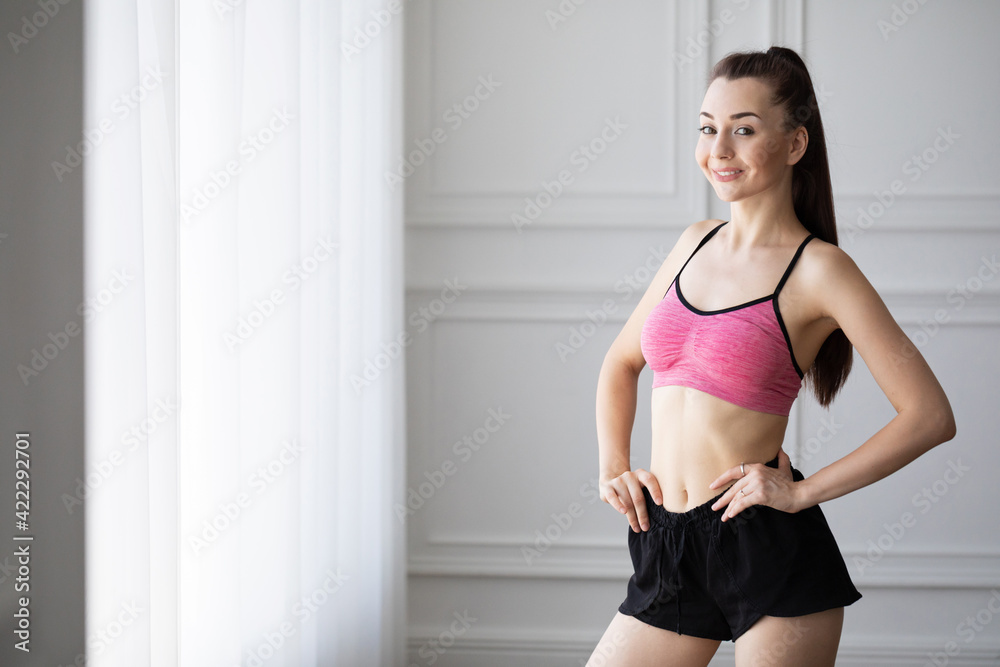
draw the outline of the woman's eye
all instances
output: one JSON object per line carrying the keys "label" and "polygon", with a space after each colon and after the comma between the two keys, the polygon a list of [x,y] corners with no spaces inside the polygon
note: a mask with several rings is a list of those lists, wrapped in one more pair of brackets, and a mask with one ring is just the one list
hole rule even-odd
{"label": "woman's eye", "polygon": [[[755,133],[752,128],[743,126],[737,129],[735,132],[741,136],[748,136]],[[699,133],[704,134],[715,134],[715,129],[709,126],[701,126],[699,129]]]}

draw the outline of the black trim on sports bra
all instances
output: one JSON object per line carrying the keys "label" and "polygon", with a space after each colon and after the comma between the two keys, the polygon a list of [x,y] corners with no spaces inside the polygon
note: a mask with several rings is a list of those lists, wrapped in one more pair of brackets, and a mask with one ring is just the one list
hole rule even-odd
{"label": "black trim on sports bra", "polygon": [[777,321],[784,337],[793,367],[801,380],[805,376],[796,360],[788,331],[780,312],[777,298],[803,251],[807,243],[815,237],[813,233],[808,234],[799,245],[775,289],[771,294],[761,297],[730,307],[713,310],[701,310],[690,304],[684,296],[680,287],[679,278],[683,270],[697,251],[723,226],[730,221],[726,220],[706,234],[678,271],[664,295],[664,299],[669,292],[670,286],[674,287],[676,296],[687,309],[699,315],[707,316],[729,312],[771,300]]}
{"label": "black trim on sports bra", "polygon": [[725,221],[708,232],[701,240],[675,275],[670,285],[669,284],[666,293],[665,291],[664,298],[669,291],[669,288],[677,283],[677,280],[683,270],[697,251],[723,226],[730,221]]}
{"label": "black trim on sports bra", "polygon": [[780,311],[777,296],[787,280],[791,272],[798,260],[805,246],[812,239],[816,237],[811,232],[801,243],[781,279],[774,293],[773,306],[777,321],[785,339],[793,366],[800,379],[803,379],[804,374],[796,360],[789,334]]}
{"label": "black trim on sports bra", "polygon": [[777,295],[784,285],[797,262],[806,245],[811,239],[815,238],[814,234],[810,233],[800,244],[776,288],[774,294]]}
{"label": "black trim on sports bra", "polygon": [[804,374],[797,363],[791,342],[790,337],[778,306],[778,299],[773,299],[773,307],[777,321],[784,337],[789,354],[794,368],[801,381],[804,377]]}

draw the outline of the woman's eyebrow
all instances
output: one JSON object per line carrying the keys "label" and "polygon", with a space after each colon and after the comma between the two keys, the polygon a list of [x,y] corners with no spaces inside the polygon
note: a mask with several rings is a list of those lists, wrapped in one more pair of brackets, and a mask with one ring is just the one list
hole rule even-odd
{"label": "woman's eyebrow", "polygon": [[[734,120],[748,116],[752,116],[762,120],[760,116],[755,113],[751,112],[740,112],[730,116],[730,119]],[[712,115],[706,112],[702,111],[700,115],[706,116],[710,119],[715,119]]]}

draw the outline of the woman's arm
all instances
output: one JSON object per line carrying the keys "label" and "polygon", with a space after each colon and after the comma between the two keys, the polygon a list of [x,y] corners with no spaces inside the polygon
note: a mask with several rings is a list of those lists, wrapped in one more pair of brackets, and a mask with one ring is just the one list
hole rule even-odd
{"label": "woman's arm", "polygon": [[649,528],[642,487],[646,486],[655,502],[662,505],[662,494],[655,476],[641,468],[632,471],[630,463],[630,444],[636,409],[638,377],[646,363],[641,350],[641,331],[648,314],[659,303],[684,260],[708,231],[720,222],[716,220],[705,220],[687,227],[658,270],[640,301],[605,355],[597,384],[596,411],[599,457],[599,485],[600,499],[628,517],[632,529],[637,532]]}
{"label": "woman's arm", "polygon": [[[606,355],[599,374],[596,401],[596,413],[599,455],[599,494],[601,499],[626,516],[634,532],[649,529],[648,517],[642,486],[648,487],[656,503],[662,503],[662,494],[655,478],[649,471],[640,468],[632,471],[630,461],[630,444],[637,404],[637,380],[645,363],[639,343],[642,325],[648,312],[648,299],[644,296]],[[656,278],[647,291],[647,296],[659,288]]]}
{"label": "woman's arm", "polygon": [[630,441],[636,409],[638,372],[632,367],[609,354],[605,357],[598,380],[596,412],[599,455],[599,482],[604,483],[630,470]]}
{"label": "woman's arm", "polygon": [[922,356],[892,317],[881,298],[850,257],[840,248],[831,244],[815,242],[807,246],[808,262],[800,262],[803,293],[811,295],[809,307],[835,328],[841,328],[861,357],[897,413],[886,425],[852,452],[798,482],[793,482],[789,460],[780,452],[778,470],[757,463],[747,464],[745,474],[738,465],[711,482],[710,488],[717,488],[732,480],[736,481],[711,508],[726,507],[722,521],[734,517],[749,506],[763,504],[783,511],[796,512],[871,484],[893,473],[934,447],[953,438],[956,432],[954,417],[946,395]]}
{"label": "woman's arm", "polygon": [[822,243],[818,266],[825,278],[818,293],[823,313],[834,320],[854,346],[897,413],[886,425],[851,453],[819,470],[796,484],[798,510],[840,496],[886,477],[936,446],[953,438],[956,433],[956,425],[950,404],[941,386],[921,354],[895,321],[876,291],[850,257],[836,246]]}

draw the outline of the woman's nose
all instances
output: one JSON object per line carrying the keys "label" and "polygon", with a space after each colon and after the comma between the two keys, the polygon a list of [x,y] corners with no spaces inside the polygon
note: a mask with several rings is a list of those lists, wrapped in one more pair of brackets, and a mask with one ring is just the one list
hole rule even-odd
{"label": "woman's nose", "polygon": [[715,159],[724,159],[732,157],[731,147],[728,141],[718,135],[716,139],[713,143],[711,149],[711,156]]}

